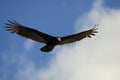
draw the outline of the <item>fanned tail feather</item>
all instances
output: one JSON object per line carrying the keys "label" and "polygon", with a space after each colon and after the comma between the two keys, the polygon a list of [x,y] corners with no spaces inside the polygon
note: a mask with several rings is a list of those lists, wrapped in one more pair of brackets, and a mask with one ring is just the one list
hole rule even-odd
{"label": "fanned tail feather", "polygon": [[55,47],[54,46],[46,45],[40,49],[42,52],[46,52],[53,51],[51,50]]}

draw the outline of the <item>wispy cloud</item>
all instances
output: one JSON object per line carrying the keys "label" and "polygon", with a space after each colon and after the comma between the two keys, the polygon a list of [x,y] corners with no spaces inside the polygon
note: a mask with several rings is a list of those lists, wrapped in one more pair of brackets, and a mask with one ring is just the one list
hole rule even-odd
{"label": "wispy cloud", "polygon": [[[120,36],[119,38],[120,30],[119,32],[120,28],[120,10],[108,9],[105,8],[102,4],[102,0],[95,0],[95,3],[93,4],[93,8],[88,12],[79,17],[75,24],[76,30],[81,30],[79,26],[84,25],[83,29],[90,28],[92,27],[89,25],[93,25],[97,23],[99,24],[98,30],[99,32],[96,36],[90,39],[85,39],[70,47],[62,46],[62,49],[56,52],[56,57],[50,62],[50,66],[46,68],[38,69],[36,68],[35,63],[30,60],[26,59],[27,57],[24,55],[23,54],[21,58],[15,56],[14,60],[12,61],[16,61],[17,60],[16,64],[20,63],[25,65],[24,66],[23,68],[18,68],[16,74],[17,78],[18,76],[17,80],[120,80],[120,75],[119,77],[120,71],[120,48]],[[25,43],[25,49],[26,51],[31,49],[33,44],[33,42],[28,40]],[[27,63],[23,61],[29,61]],[[5,58],[6,60],[7,62],[7,58]]]}
{"label": "wispy cloud", "polygon": [[[26,53],[31,49],[34,43],[34,42],[30,40],[26,40],[24,45],[21,44],[20,46],[22,47],[23,45],[23,49],[21,50],[13,44],[12,46],[11,44],[11,49],[10,47],[7,51],[1,52],[0,57],[0,65],[1,63],[0,72],[0,80],[21,80],[25,79],[28,80],[27,76],[28,78],[28,76],[26,72],[26,71],[29,72],[27,71],[31,72],[30,69],[34,71],[35,71],[33,66],[35,65],[31,66],[31,65],[33,62],[28,58]],[[23,75],[24,74],[26,73],[26,75]],[[22,70],[26,69],[25,70],[25,71]],[[32,80],[34,79],[32,78],[31,78]],[[29,69],[28,67],[29,65]],[[22,76],[21,74],[22,73]],[[27,77],[24,77],[25,76]]]}
{"label": "wispy cloud", "polygon": [[28,38],[25,42],[25,45],[24,46],[26,51],[28,51],[33,47],[34,43],[35,42],[29,39]]}
{"label": "wispy cloud", "polygon": [[[70,48],[64,48],[56,54],[56,59],[53,59],[53,62],[51,62],[51,67],[47,68],[49,69],[42,70],[44,71],[40,73],[40,79],[45,80],[119,80],[120,78],[119,74],[120,74],[120,51],[120,40],[119,33],[120,35],[120,22],[119,24],[120,18],[120,10],[108,9],[105,8],[102,4],[101,0],[99,0],[95,2],[92,9],[81,18],[81,16],[78,20],[76,24],[77,28],[79,29],[80,24],[78,24],[78,23],[90,25],[91,24],[99,23],[99,25],[98,29],[99,33],[94,37],[91,39],[85,39],[74,46]],[[84,28],[86,28],[85,26]]]}

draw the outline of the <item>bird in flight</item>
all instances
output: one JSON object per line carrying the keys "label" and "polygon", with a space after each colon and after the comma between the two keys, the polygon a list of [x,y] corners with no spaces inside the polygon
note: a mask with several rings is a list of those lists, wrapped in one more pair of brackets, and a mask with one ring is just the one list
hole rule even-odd
{"label": "bird in flight", "polygon": [[52,51],[55,46],[58,45],[62,45],[75,42],[87,37],[91,38],[91,36],[95,36],[95,33],[97,33],[96,29],[97,31],[97,28],[98,24],[97,24],[91,29],[85,31],[70,35],[61,37],[57,37],[47,34],[31,28],[24,26],[20,24],[14,20],[12,21],[8,20],[8,23],[6,23],[7,27],[6,25],[6,30],[9,31],[11,31],[11,33],[15,33],[23,37],[25,37],[33,40],[38,42],[46,44],[45,46],[40,49],[42,52],[47,52]]}

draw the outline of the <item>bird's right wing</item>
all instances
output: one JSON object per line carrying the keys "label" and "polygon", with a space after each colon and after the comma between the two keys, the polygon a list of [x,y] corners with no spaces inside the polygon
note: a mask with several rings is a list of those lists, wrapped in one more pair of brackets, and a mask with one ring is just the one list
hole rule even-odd
{"label": "bird's right wing", "polygon": [[74,41],[78,41],[82,39],[87,37],[91,38],[91,35],[95,36],[95,33],[97,33],[96,29],[97,30],[96,26],[97,28],[98,24],[94,26],[95,27],[89,30],[84,31],[76,34],[68,35],[70,36],[61,37],[61,42],[58,44],[60,45],[76,42]]}
{"label": "bird's right wing", "polygon": [[28,38],[38,42],[45,43],[47,43],[47,39],[51,38],[52,36],[49,35],[36,30],[31,28],[26,27],[20,24],[15,21],[13,21],[7,20],[10,22],[5,24],[7,25],[6,28],[8,29],[5,29],[12,32],[10,33],[15,33],[20,35],[20,36]]}

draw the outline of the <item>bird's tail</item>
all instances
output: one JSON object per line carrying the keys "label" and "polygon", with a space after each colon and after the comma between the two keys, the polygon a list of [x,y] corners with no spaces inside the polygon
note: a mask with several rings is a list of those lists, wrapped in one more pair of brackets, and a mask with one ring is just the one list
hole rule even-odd
{"label": "bird's tail", "polygon": [[51,50],[55,47],[54,46],[46,45],[40,49],[42,52],[46,52],[53,51]]}

